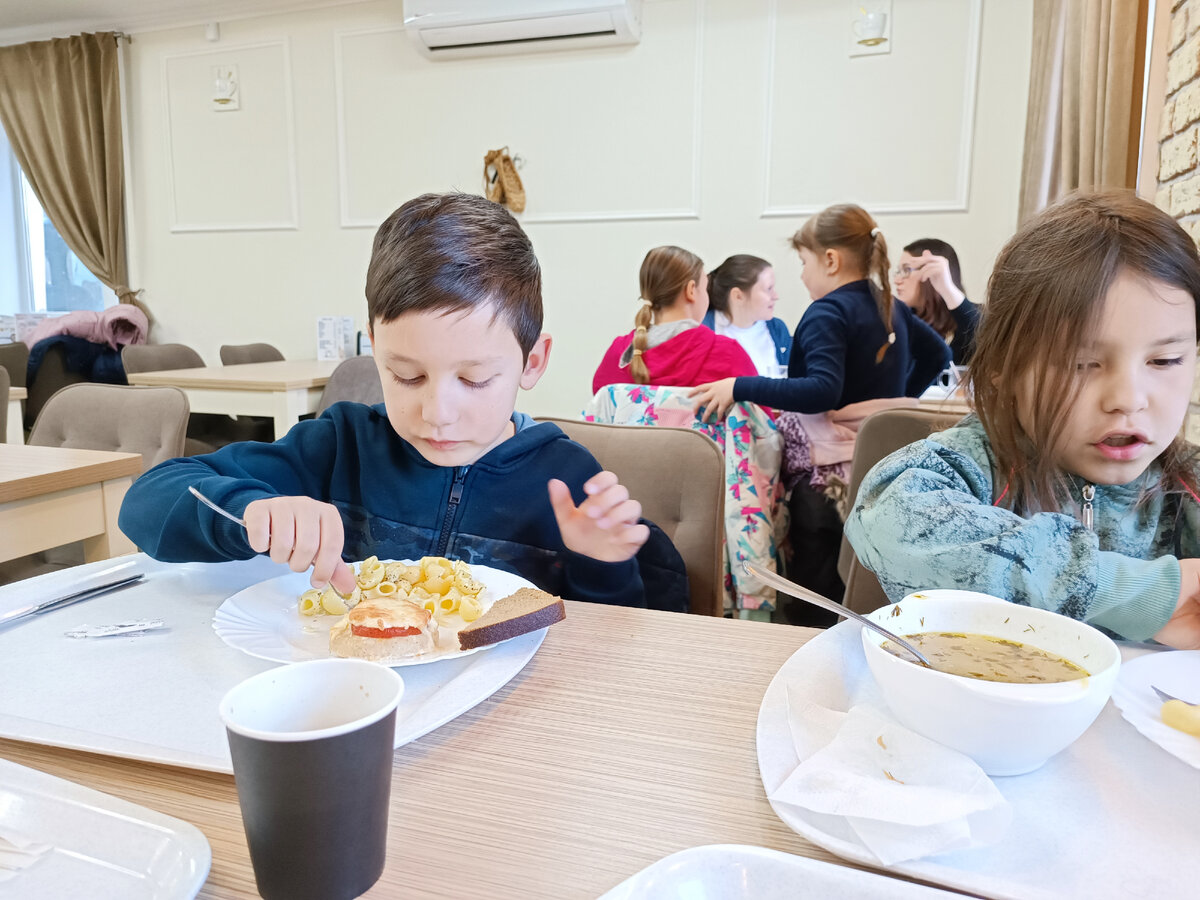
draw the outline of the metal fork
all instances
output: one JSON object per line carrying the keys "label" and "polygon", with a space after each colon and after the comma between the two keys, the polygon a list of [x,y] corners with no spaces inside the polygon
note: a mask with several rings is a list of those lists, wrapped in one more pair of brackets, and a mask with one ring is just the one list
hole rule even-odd
{"label": "metal fork", "polygon": [[245,528],[246,526],[244,519],[235,516],[219,506],[201,493],[193,486],[189,486],[188,491],[204,504],[220,515]]}
{"label": "metal fork", "polygon": [[1151,684],[1151,689],[1155,692],[1162,701],[1177,700],[1192,706],[1200,705],[1188,701],[1184,701],[1179,698],[1169,694],[1152,685]]}

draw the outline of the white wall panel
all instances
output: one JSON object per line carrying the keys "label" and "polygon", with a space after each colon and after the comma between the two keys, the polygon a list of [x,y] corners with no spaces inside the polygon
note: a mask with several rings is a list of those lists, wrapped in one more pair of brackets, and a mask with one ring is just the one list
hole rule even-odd
{"label": "white wall panel", "polygon": [[[215,231],[299,229],[291,74],[287,41],[280,41],[166,55],[161,59],[171,231]],[[232,64],[238,66],[240,106],[237,110],[213,110],[213,66]]]}
{"label": "white wall panel", "polygon": [[431,61],[418,53],[399,27],[343,32],[335,35],[342,225],[374,227],[404,199],[424,191],[454,188],[481,192],[484,153],[505,145],[525,161],[520,173],[529,201],[523,221],[537,223],[698,217],[703,5],[699,0],[666,0],[645,6],[645,37],[638,46],[451,61]]}
{"label": "white wall panel", "polygon": [[967,208],[976,95],[982,0],[893,0],[891,52],[870,56],[849,57],[843,35],[852,23],[847,4],[771,0],[765,27],[769,57],[767,151],[764,216],[804,216],[837,202],[854,201],[875,213],[955,211]]}

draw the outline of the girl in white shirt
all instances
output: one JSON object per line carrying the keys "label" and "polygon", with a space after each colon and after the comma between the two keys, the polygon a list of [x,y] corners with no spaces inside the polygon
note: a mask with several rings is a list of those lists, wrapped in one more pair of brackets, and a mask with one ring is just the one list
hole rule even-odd
{"label": "girl in white shirt", "polygon": [[756,256],[739,254],[728,258],[708,275],[709,311],[702,322],[717,333],[737,340],[750,356],[761,376],[786,377],[792,340],[787,325],[780,319],[772,316],[777,299],[774,271],[769,262]]}

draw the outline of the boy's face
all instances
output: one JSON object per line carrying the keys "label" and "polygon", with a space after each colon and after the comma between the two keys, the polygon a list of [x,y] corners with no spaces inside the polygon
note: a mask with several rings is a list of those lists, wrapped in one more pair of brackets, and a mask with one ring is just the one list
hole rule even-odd
{"label": "boy's face", "polygon": [[373,351],[382,382],[387,413],[391,426],[429,462],[441,466],[471,465],[515,432],[511,420],[518,388],[533,388],[545,370],[551,342],[549,334],[541,335],[525,362],[514,332],[502,319],[494,319],[490,304],[464,313],[408,312],[389,322],[375,322],[372,334]]}
{"label": "boy's face", "polygon": [[[1196,365],[1195,301],[1187,291],[1122,270],[1112,284],[1102,305],[1100,326],[1091,345],[1081,347],[1074,362],[1083,386],[1068,414],[1056,458],[1059,467],[1097,484],[1125,484],[1139,477],[1180,432],[1188,406]],[[1022,410],[1023,425],[1029,409]]]}

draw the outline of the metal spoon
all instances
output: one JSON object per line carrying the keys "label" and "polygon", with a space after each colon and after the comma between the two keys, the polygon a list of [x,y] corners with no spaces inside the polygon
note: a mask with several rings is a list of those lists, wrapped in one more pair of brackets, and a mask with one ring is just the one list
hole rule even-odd
{"label": "metal spoon", "polygon": [[246,524],[243,519],[235,516],[222,508],[201,493],[193,486],[189,486],[188,491],[203,503],[222,516],[240,525],[245,528]]}
{"label": "metal spoon", "polygon": [[919,664],[932,669],[936,669],[925,656],[909,643],[875,622],[847,608],[840,604],[786,579],[746,559],[742,564],[744,571],[764,584],[791,596],[827,610],[852,619],[881,634],[913,656]]}

